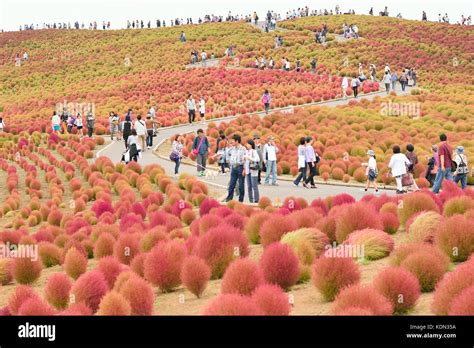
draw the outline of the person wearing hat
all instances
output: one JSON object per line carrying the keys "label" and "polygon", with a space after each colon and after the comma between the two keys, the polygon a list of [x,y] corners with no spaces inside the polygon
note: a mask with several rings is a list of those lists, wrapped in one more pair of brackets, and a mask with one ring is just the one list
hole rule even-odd
{"label": "person wearing hat", "polygon": [[253,137],[253,138],[255,145],[255,150],[256,150],[260,160],[258,174],[258,183],[260,186],[261,182],[261,173],[263,169],[264,171],[263,162],[263,148],[260,141],[260,137],[258,134],[254,134]]}
{"label": "person wearing hat", "polygon": [[270,175],[272,176],[272,186],[278,186],[277,182],[277,158],[276,153],[279,151],[275,144],[273,136],[270,136],[267,143],[264,145],[262,158],[266,168],[265,185],[269,185]]}
{"label": "person wearing hat", "polygon": [[364,191],[368,191],[368,188],[373,184],[376,193],[379,193],[378,189],[377,184],[375,179],[377,178],[378,174],[376,158],[375,153],[373,150],[368,150],[367,154],[369,158],[367,163],[362,163],[362,166],[367,167],[366,170],[367,181],[366,184]]}
{"label": "person wearing hat", "polygon": [[465,154],[464,153],[464,147],[462,146],[457,146],[455,155],[453,161],[455,164],[456,169],[455,172],[454,180],[457,185],[460,181],[461,183],[461,189],[465,189],[467,185],[467,176],[469,171],[468,164],[468,160]]}

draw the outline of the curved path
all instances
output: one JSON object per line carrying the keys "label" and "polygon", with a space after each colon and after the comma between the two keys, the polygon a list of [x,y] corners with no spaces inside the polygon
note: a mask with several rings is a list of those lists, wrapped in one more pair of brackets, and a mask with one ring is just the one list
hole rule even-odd
{"label": "curved path", "polygon": [[[357,199],[362,198],[366,193],[359,187],[352,186],[317,183],[318,189],[306,189],[302,187],[297,187],[290,181],[278,180],[279,187],[267,186],[263,185],[259,186],[260,196],[269,196],[273,201],[292,195],[305,198],[310,201],[318,197],[324,197],[344,193],[350,194]],[[166,156],[158,155],[156,151],[159,146],[174,135],[179,133],[183,134],[197,131],[198,128],[207,129],[209,122],[213,122],[218,125],[222,122],[227,122],[239,116],[230,116],[223,118],[209,120],[191,125],[187,124],[171,127],[163,128],[159,130],[158,136],[154,138],[154,151],[147,150],[139,161],[140,164],[145,165],[155,163],[163,167],[171,177],[174,172],[174,163],[169,160]],[[124,145],[123,141],[116,141],[110,143],[97,153],[97,157],[102,156],[107,156],[115,163],[120,161],[124,149]],[[201,180],[211,185],[222,188],[223,195],[229,181],[229,175],[222,176],[217,174],[216,170],[208,170],[208,175]],[[316,105],[332,107],[346,104],[354,98],[348,98],[344,100],[341,99],[311,104],[305,106]],[[195,165],[191,165],[182,163],[180,169],[180,173],[197,174]],[[377,92],[367,95],[361,95],[358,100],[366,99],[371,100],[377,96],[384,96],[386,92]],[[402,92],[399,85],[396,91],[398,95],[405,95],[410,93],[410,87],[404,92]],[[391,188],[386,190],[380,190],[380,193],[395,194]],[[291,108],[272,109],[270,112],[283,111],[291,109]],[[254,113],[264,118],[265,113]],[[373,190],[368,192],[373,193]]]}

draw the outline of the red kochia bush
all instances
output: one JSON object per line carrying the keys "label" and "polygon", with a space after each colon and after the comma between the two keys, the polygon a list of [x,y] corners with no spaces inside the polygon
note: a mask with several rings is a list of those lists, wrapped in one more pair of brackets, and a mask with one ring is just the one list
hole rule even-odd
{"label": "red kochia bush", "polygon": [[265,280],[269,283],[278,285],[284,289],[288,289],[298,281],[300,271],[299,268],[299,262],[298,258],[289,245],[276,242],[268,246],[265,250],[260,260],[260,264]]}
{"label": "red kochia bush", "polygon": [[327,257],[323,256],[315,260],[312,267],[312,274],[311,278],[314,286],[318,289],[326,301],[333,301],[342,288],[359,282],[360,278],[360,271],[358,266],[352,258],[338,257]]}
{"label": "red kochia bush", "polygon": [[269,218],[270,214],[266,212],[262,211],[252,215],[247,221],[245,227],[245,232],[248,239],[250,243],[254,244],[258,244],[260,240],[260,229],[263,223]]}
{"label": "red kochia bush", "polygon": [[429,292],[434,289],[436,284],[443,276],[446,270],[445,265],[437,258],[425,251],[420,251],[412,253],[401,262],[401,266],[408,270],[417,277],[421,287],[421,291],[425,292]]}
{"label": "red kochia bush", "polygon": [[432,311],[438,315],[447,315],[450,309],[452,301],[464,290],[474,285],[474,257],[471,257],[468,261],[458,266],[454,271],[447,273],[437,285],[434,294],[432,306]]}
{"label": "red kochia bush", "polygon": [[337,296],[334,303],[333,310],[334,314],[339,315],[344,314],[345,310],[355,307],[369,311],[375,315],[391,315],[393,312],[393,307],[390,301],[380,294],[371,286],[364,286],[357,284],[344,288]]}
{"label": "red kochia bush", "polygon": [[296,230],[298,227],[295,221],[285,216],[281,216],[276,214],[272,214],[262,225],[260,229],[260,238],[261,244],[265,247],[274,242],[279,241],[284,234],[288,232]]}
{"label": "red kochia bush", "polygon": [[23,316],[50,316],[54,315],[54,309],[52,308],[40,298],[31,297],[26,300],[20,307],[18,311],[18,315]]}
{"label": "red kochia bush", "polygon": [[215,279],[222,277],[227,267],[235,258],[247,256],[249,254],[248,247],[248,240],[243,236],[242,232],[226,224],[222,224],[209,230],[205,235],[200,238],[196,247],[195,248],[195,254],[204,259],[211,268],[212,278]]}
{"label": "red kochia bush", "polygon": [[249,297],[236,294],[222,294],[211,300],[205,309],[204,312],[205,315],[217,315],[230,316],[234,315],[237,316],[260,315],[261,313],[255,305],[251,298]]}
{"label": "red kochia bush", "polygon": [[154,295],[152,287],[142,278],[132,275],[121,285],[119,291],[129,302],[131,306],[131,315],[152,315],[153,313]]}
{"label": "red kochia bush", "polygon": [[383,230],[389,234],[393,234],[397,232],[399,228],[400,224],[397,215],[396,215],[392,213],[389,212],[385,213],[381,213],[380,216],[381,219],[383,224]]}
{"label": "red kochia bush", "polygon": [[117,259],[112,256],[108,256],[103,258],[98,262],[97,269],[103,274],[105,279],[107,282],[109,289],[112,289],[115,281],[118,276],[122,271],[124,267]]}
{"label": "red kochia bush", "polygon": [[394,308],[394,313],[404,313],[413,308],[420,295],[420,286],[417,279],[413,274],[401,267],[387,267],[380,272],[374,279],[373,284],[376,290],[390,300]]}
{"label": "red kochia bush", "polygon": [[123,316],[131,314],[131,308],[130,304],[126,298],[122,295],[116,291],[111,291],[105,295],[102,299],[99,305],[99,308],[97,312],[98,315],[117,316]]}
{"label": "red kochia bush", "polygon": [[288,297],[279,286],[275,285],[268,284],[264,284],[255,289],[252,295],[252,299],[255,304],[262,313],[264,315],[275,315],[280,316],[285,315],[289,315],[291,308]]}
{"label": "red kochia bush", "polygon": [[35,261],[28,257],[21,257],[13,259],[11,266],[11,273],[13,278],[20,284],[30,284],[36,281],[40,277],[42,269],[42,263],[40,258]]}
{"label": "red kochia bush", "polygon": [[474,284],[468,288],[465,289],[453,299],[448,315],[453,315],[474,316]]}
{"label": "red kochia bush", "polygon": [[343,193],[337,195],[332,198],[332,205],[333,207],[338,205],[349,204],[355,203],[356,201],[354,197],[348,194]]}
{"label": "red kochia bush", "polygon": [[119,238],[115,243],[114,248],[114,256],[121,262],[128,265],[139,252],[139,243],[138,236],[134,234],[122,234]]}
{"label": "red kochia bush", "polygon": [[74,284],[72,288],[71,293],[75,296],[74,303],[84,302],[87,306],[91,308],[95,313],[103,296],[107,293],[108,289],[107,283],[103,275],[100,271],[94,270],[85,273],[80,276]]}
{"label": "red kochia bush", "polygon": [[209,213],[212,208],[216,208],[221,206],[219,202],[214,199],[210,198],[206,198],[201,202],[199,212],[201,217]]}
{"label": "red kochia bush", "polygon": [[150,252],[147,256],[144,262],[144,274],[145,278],[165,292],[169,291],[181,284],[180,274],[182,264],[186,255],[184,244],[176,240],[172,240],[167,242],[163,241],[158,243]]}
{"label": "red kochia bush", "polygon": [[72,285],[72,283],[68,277],[63,273],[52,273],[48,278],[44,290],[45,298],[51,305],[57,309],[63,309],[67,307],[69,300],[70,292]]}
{"label": "red kochia bush", "polygon": [[455,215],[446,219],[442,220],[435,232],[435,242],[441,250],[455,262],[461,262],[467,260],[470,255],[474,252],[474,220],[462,215]]}
{"label": "red kochia bush", "polygon": [[105,233],[101,233],[94,245],[94,249],[93,251],[95,259],[99,259],[106,256],[113,255],[114,250],[115,238],[110,233],[106,232]]}
{"label": "red kochia bush", "polygon": [[192,293],[199,298],[205,289],[209,280],[211,276],[211,270],[204,260],[194,255],[191,255],[186,258],[183,263],[181,271],[181,280],[185,287]]}
{"label": "red kochia bush", "polygon": [[340,243],[344,242],[350,233],[357,230],[362,230],[368,228],[383,230],[383,226],[379,214],[370,203],[360,202],[343,206],[336,219],[336,227],[335,234],[337,242]]}
{"label": "red kochia bush", "polygon": [[439,207],[430,195],[429,193],[423,192],[416,192],[409,195],[405,195],[403,198],[402,205],[400,205],[401,209],[398,210],[398,213],[401,225],[404,226],[410,217],[417,213],[424,211],[432,211],[439,212]]}
{"label": "red kochia bush", "polygon": [[15,288],[13,294],[9,297],[8,304],[9,312],[14,315],[17,315],[19,309],[24,302],[29,298],[40,299],[39,295],[34,289],[29,286],[25,285],[20,285]]}
{"label": "red kochia bush", "polygon": [[98,219],[103,213],[109,212],[113,214],[115,212],[113,207],[111,203],[100,199],[96,201],[95,201],[91,208],[91,209],[95,214]]}
{"label": "red kochia bush", "polygon": [[13,279],[11,272],[11,259],[5,258],[0,258],[0,285],[6,285],[10,283]]}
{"label": "red kochia bush", "polygon": [[82,303],[76,303],[71,305],[66,309],[63,311],[59,313],[59,315],[64,316],[91,316],[93,313],[91,309],[84,303],[80,302]]}
{"label": "red kochia bush", "polygon": [[237,293],[243,295],[251,295],[256,288],[263,283],[263,276],[257,264],[253,261],[247,258],[241,258],[232,262],[227,269],[223,277],[221,289],[221,293]]}
{"label": "red kochia bush", "polygon": [[63,266],[65,271],[71,278],[76,279],[87,270],[87,265],[88,261],[86,257],[74,247],[71,247],[67,252],[65,257]]}

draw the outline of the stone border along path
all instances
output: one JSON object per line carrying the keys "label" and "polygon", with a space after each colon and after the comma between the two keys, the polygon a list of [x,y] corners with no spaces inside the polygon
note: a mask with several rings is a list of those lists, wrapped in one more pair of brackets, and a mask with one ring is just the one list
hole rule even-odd
{"label": "stone border along path", "polygon": [[[295,187],[292,181],[278,179],[278,187],[263,185],[263,175],[262,183],[259,187],[260,197],[267,196],[275,202],[282,202],[285,197],[290,196],[304,197],[309,202],[316,198],[346,193],[351,195],[358,200],[365,195],[374,193],[374,189],[370,189],[367,193],[363,191],[362,186],[358,186],[343,184],[325,183],[316,179],[317,189],[306,189],[301,186]],[[209,123],[212,122],[218,125],[223,122],[233,120],[242,115],[234,115],[232,116],[207,120],[203,122],[188,124],[183,124],[176,126],[164,127],[159,129],[158,136],[154,138],[154,142],[158,141],[158,144],[154,146],[153,150],[148,150],[144,152],[138,163],[144,166],[150,164],[158,164],[164,168],[166,173],[173,178],[174,168],[174,162],[171,162],[168,157],[157,153],[158,148],[166,141],[176,134],[185,134],[195,132],[200,128],[206,130]],[[96,157],[103,156],[109,157],[115,163],[120,162],[123,153],[125,149],[123,140],[119,142],[113,141],[96,153]],[[209,167],[205,178],[199,179],[209,185],[210,185],[226,190],[230,177],[228,173],[225,176],[219,175],[216,169]],[[326,106],[333,107],[347,104],[355,98],[348,97],[347,99],[337,99],[333,100],[307,104],[297,106],[302,108],[310,106]],[[196,165],[181,163],[179,172],[197,175]],[[358,100],[372,100],[376,97],[385,95],[386,91],[379,91],[359,96]],[[292,111],[293,106],[290,107],[271,109],[270,113],[279,111],[284,112]],[[396,91],[398,95],[406,95],[410,94],[411,88],[407,88],[405,92],[401,92],[401,88],[398,84]],[[385,193],[391,195],[395,194],[393,188],[387,188],[385,189],[379,189],[380,194]],[[258,115],[262,117],[266,116],[264,112],[254,112],[247,115]],[[247,194],[244,201],[248,203],[248,198]]]}

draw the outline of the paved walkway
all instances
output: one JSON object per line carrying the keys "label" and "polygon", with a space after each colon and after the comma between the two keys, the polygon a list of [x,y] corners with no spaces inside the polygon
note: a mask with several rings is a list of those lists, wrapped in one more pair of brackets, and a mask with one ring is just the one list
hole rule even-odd
{"label": "paved walkway", "polygon": [[[292,182],[286,181],[279,181],[279,187],[267,186],[259,186],[260,196],[267,196],[274,200],[282,200],[286,197],[291,195],[304,198],[310,201],[318,197],[324,197],[344,193],[352,194],[356,199],[362,198],[366,193],[361,188],[342,185],[338,186],[337,185],[318,183],[318,189],[306,189],[302,187],[296,187]],[[191,125],[185,124],[178,126],[160,129],[158,136],[154,138],[154,148],[155,152],[147,150],[139,161],[140,164],[144,165],[156,163],[163,167],[171,177],[174,172],[174,163],[170,161],[167,157],[156,153],[156,149],[164,142],[169,140],[172,136],[179,133],[183,134],[197,131],[198,128],[206,129],[209,122],[213,122],[218,125],[222,122],[227,122],[239,116],[230,116],[228,117],[197,123]],[[96,156],[107,156],[115,163],[120,161],[124,148],[124,143],[122,141],[111,143],[98,152]],[[208,174],[202,181],[223,189],[223,195],[229,181],[229,175],[224,176],[218,175],[217,171],[213,170],[208,170]],[[332,107],[345,104],[354,98],[348,98],[345,100],[336,100],[310,104],[306,106],[317,105]],[[180,169],[180,173],[187,173],[196,175],[197,171],[195,166],[182,163]],[[377,96],[384,96],[386,92],[378,92],[367,95],[361,95],[358,100],[366,99],[371,100]],[[398,89],[396,91],[399,95],[411,93],[409,88],[404,92]],[[394,190],[380,190],[380,193],[394,194]],[[255,113],[264,118],[265,113]],[[269,112],[274,112],[278,110],[274,109]]]}

